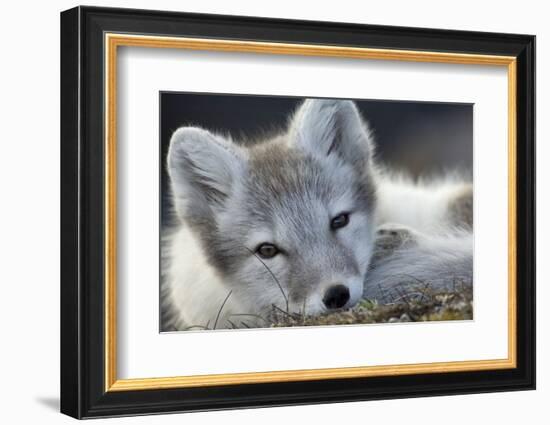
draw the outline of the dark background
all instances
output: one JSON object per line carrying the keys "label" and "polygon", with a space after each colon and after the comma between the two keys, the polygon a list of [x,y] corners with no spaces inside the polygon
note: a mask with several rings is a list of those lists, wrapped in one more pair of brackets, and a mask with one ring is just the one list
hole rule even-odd
{"label": "dark background", "polygon": [[[473,158],[473,109],[471,104],[459,104],[424,102],[365,100],[354,100],[374,134],[377,160],[393,169],[405,171],[413,177],[437,175],[446,170],[457,170],[471,174]],[[296,97],[205,94],[170,92],[160,92],[160,129],[162,165],[161,169],[162,223],[167,224],[169,217],[168,177],[166,173],[165,163],[171,135],[179,127],[189,125],[197,126],[223,134],[231,134],[234,140],[256,138],[286,129],[291,114],[304,99]]]}

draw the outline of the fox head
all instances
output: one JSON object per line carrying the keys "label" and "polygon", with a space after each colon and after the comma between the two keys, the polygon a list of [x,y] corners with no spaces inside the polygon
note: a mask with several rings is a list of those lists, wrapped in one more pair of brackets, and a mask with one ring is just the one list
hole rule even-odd
{"label": "fox head", "polygon": [[188,226],[199,241],[209,264],[217,270],[227,288],[240,303],[255,312],[265,311],[275,305],[281,309],[308,314],[317,314],[331,309],[352,307],[360,298],[373,244],[373,212],[376,201],[372,167],[372,144],[368,129],[352,101],[307,99],[296,111],[286,132],[273,139],[246,147],[203,129],[194,127],[182,127],[172,135],[167,162],[175,208],[179,218]]}

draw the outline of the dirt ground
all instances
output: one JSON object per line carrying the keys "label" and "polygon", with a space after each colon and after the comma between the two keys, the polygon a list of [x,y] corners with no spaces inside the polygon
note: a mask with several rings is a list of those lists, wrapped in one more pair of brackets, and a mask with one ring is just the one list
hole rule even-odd
{"label": "dirt ground", "polygon": [[390,304],[382,305],[375,301],[364,299],[351,309],[339,311],[319,316],[311,316],[299,314],[291,314],[279,309],[274,309],[272,314],[270,327],[279,327],[354,324],[433,321],[462,320],[471,320],[473,316],[473,300],[471,287],[462,287],[452,292],[440,293],[432,293],[425,291],[419,295],[409,296],[404,296],[400,299]]}

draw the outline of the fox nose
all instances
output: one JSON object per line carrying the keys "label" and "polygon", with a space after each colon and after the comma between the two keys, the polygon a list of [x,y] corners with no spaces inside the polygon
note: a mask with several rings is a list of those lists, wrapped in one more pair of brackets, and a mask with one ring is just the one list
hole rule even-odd
{"label": "fox nose", "polygon": [[343,307],[347,303],[350,298],[350,293],[348,287],[341,284],[337,284],[332,286],[327,289],[323,298],[323,302],[327,308],[331,309],[335,309]]}

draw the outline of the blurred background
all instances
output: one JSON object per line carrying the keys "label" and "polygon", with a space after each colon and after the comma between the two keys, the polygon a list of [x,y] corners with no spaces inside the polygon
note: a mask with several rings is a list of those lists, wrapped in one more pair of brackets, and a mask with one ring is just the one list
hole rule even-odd
{"label": "blurred background", "polygon": [[[361,100],[354,99],[364,118],[369,124],[375,139],[377,160],[393,169],[404,171],[413,177],[437,175],[447,170],[457,170],[471,176],[473,157],[473,105],[444,103],[399,101]],[[162,197],[161,215],[163,224],[167,224],[169,207],[168,188],[168,178],[164,165],[171,135],[179,127],[189,125],[199,126],[214,132],[231,135],[234,140],[259,138],[266,134],[273,134],[278,130],[285,130],[290,116],[304,98],[294,97],[204,94],[171,92],[161,92],[160,97],[160,126],[162,169],[161,173]]]}

